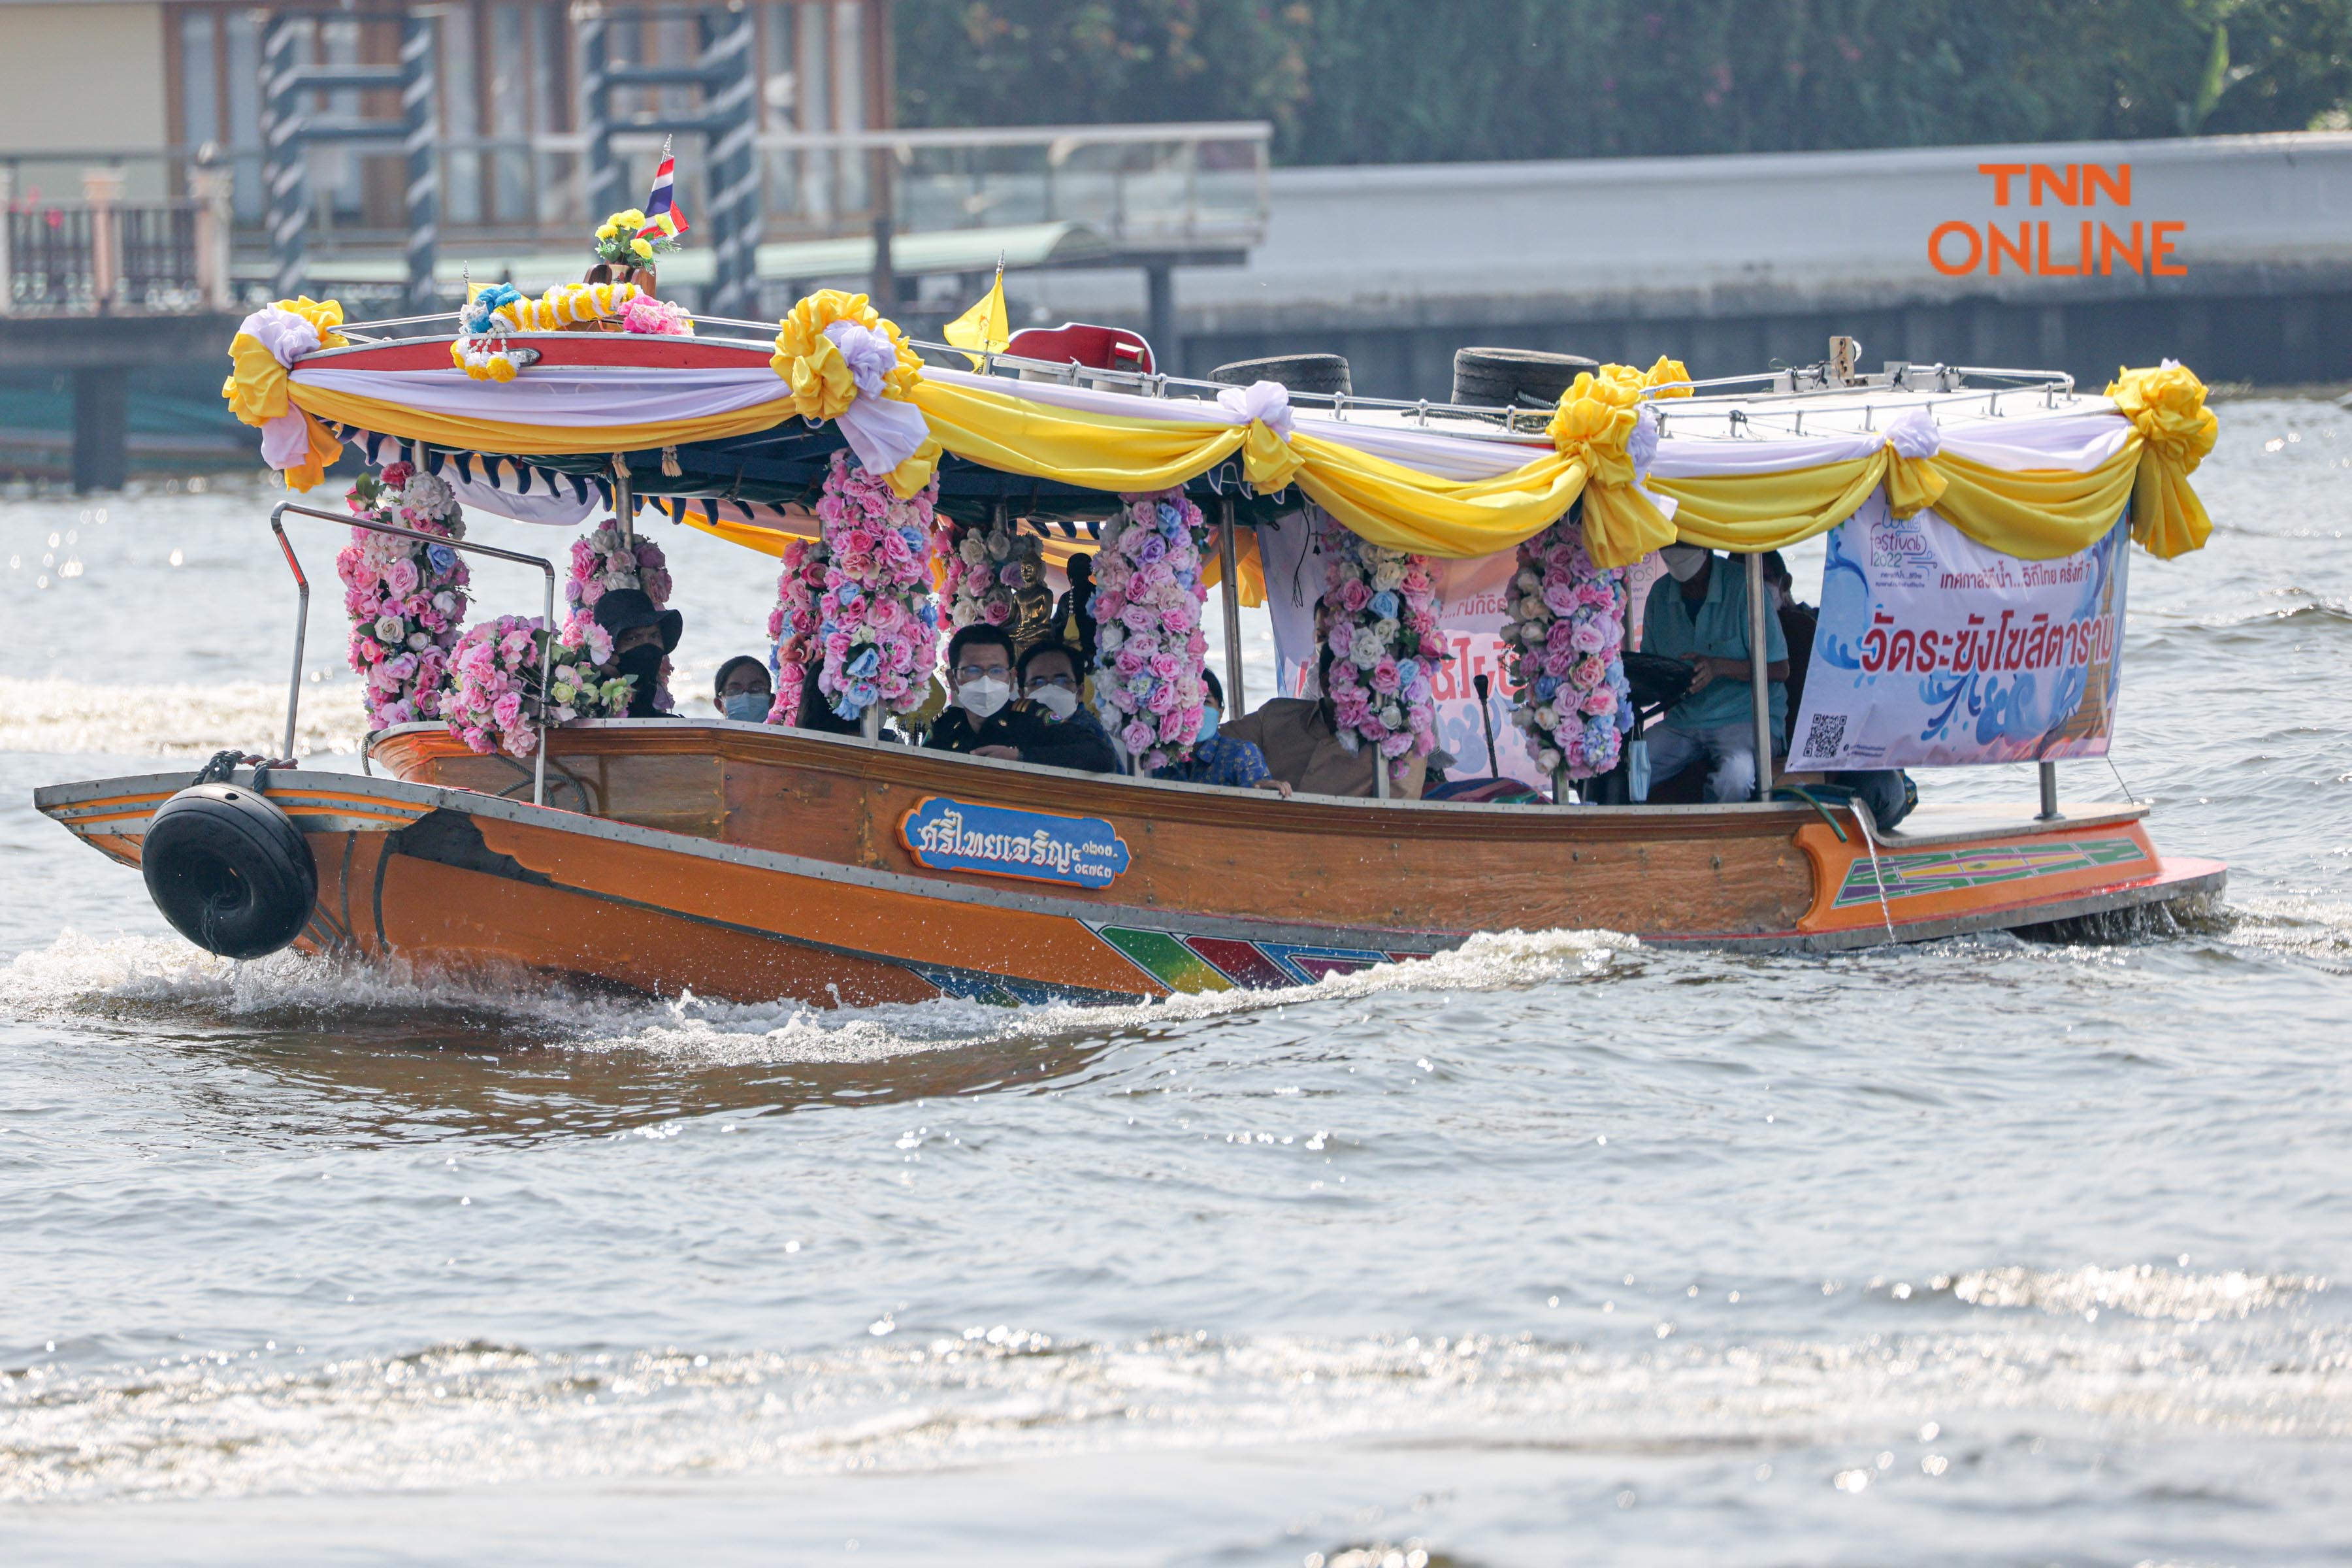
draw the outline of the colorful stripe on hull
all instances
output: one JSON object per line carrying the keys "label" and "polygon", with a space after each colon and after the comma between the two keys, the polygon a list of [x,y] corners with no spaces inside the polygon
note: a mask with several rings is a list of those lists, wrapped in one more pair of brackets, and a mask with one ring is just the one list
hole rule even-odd
{"label": "colorful stripe on hull", "polygon": [[1170,992],[1213,993],[1236,989],[1274,989],[1313,984],[1328,973],[1349,973],[1379,964],[1427,957],[1425,953],[1186,935],[1179,932],[1105,923],[1089,927],[1095,933]]}

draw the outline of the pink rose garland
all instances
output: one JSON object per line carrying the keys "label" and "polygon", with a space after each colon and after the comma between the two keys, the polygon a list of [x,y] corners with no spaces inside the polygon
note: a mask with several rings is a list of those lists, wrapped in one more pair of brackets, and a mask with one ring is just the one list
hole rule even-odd
{"label": "pink rose garland", "polygon": [[1626,600],[1622,572],[1597,567],[1584,549],[1580,522],[1565,518],[1521,544],[1502,632],[1507,676],[1518,690],[1513,721],[1530,739],[1538,766],[1579,779],[1607,773],[1619,760],[1623,730],[1631,723],[1630,690],[1623,671],[1622,649]]}
{"label": "pink rose garland", "polygon": [[[467,609],[468,569],[456,549],[356,528],[336,563],[350,620],[349,666],[365,679],[364,701],[372,731],[437,716],[448,658],[459,637]],[[462,513],[448,485],[403,461],[387,466],[381,477],[362,477],[347,495],[347,506],[356,514],[453,540],[464,537]]]}
{"label": "pink rose garland", "polygon": [[[593,608],[605,593],[635,587],[646,592],[657,609],[666,608],[675,586],[661,548],[649,539],[625,539],[616,521],[610,518],[587,535],[573,541],[563,594],[568,611],[560,636],[559,658],[568,657],[593,667],[603,665],[612,658],[611,637],[595,621]],[[581,717],[620,712],[626,709],[628,693],[625,685],[616,702],[609,704],[593,695],[578,705]],[[673,705],[667,690],[656,693],[656,706],[667,712]]]}
{"label": "pink rose garland", "polygon": [[1148,773],[1171,764],[1187,753],[1197,740],[1205,692],[1200,675],[1207,647],[1200,626],[1205,594],[1201,580],[1202,513],[1179,489],[1123,496],[1124,509],[1105,524],[1094,563],[1092,611],[1097,624],[1097,710],[1107,729],[1123,743],[1139,771]]}
{"label": "pink rose garland", "polygon": [[939,612],[934,598],[932,567],[937,476],[916,497],[902,499],[891,489],[887,475],[869,471],[845,449],[835,453],[816,509],[829,560],[818,605],[817,643],[823,656],[817,688],[842,719],[856,722],[878,701],[888,712],[905,714],[922,706],[939,652]]}
{"label": "pink rose garland", "polygon": [[781,560],[777,605],[769,616],[768,634],[773,647],[770,664],[775,675],[774,698],[765,722],[792,726],[799,721],[799,705],[821,616],[819,605],[830,563],[830,551],[822,540],[794,540],[786,546]]}
{"label": "pink rose garland", "polygon": [[1433,668],[1447,658],[1439,624],[1433,576],[1425,558],[1372,544],[1346,529],[1318,508],[1316,511],[1318,543],[1326,563],[1327,638],[1333,655],[1326,695],[1331,700],[1341,742],[1351,751],[1369,743],[1386,760],[1391,780],[1402,784],[1409,756],[1426,756],[1435,748]]}
{"label": "pink rose garland", "polygon": [[1009,626],[1015,617],[1013,590],[1019,585],[1021,563],[1040,557],[1043,546],[1035,537],[1018,535],[1009,519],[1000,524],[993,520],[971,528],[950,521],[943,525],[938,544],[939,557],[944,571],[944,596],[951,626],[958,628],[979,622],[999,626]]}

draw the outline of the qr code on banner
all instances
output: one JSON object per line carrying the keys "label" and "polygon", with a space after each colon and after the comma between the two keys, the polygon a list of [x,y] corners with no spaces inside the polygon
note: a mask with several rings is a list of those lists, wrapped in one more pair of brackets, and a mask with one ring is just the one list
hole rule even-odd
{"label": "qr code on banner", "polygon": [[1807,757],[1833,757],[1843,750],[1847,716],[1843,714],[1816,714],[1812,718],[1803,752]]}

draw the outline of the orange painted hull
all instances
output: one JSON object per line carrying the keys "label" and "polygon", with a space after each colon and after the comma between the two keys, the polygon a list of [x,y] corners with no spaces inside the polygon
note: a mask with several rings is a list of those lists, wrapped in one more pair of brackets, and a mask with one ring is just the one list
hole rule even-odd
{"label": "orange painted hull", "polygon": [[[529,775],[418,726],[379,738],[373,755],[398,778],[276,773],[268,792],[307,834],[320,885],[304,945],[446,964],[506,966],[660,992],[858,1005],[957,994],[1007,1001],[1130,996],[1282,985],[1451,948],[1478,931],[1601,927],[1663,942],[1822,950],[2022,925],[2219,892],[2222,866],[2158,857],[2136,808],[2077,813],[2054,825],[1971,812],[1870,848],[1844,814],[1845,841],[1808,807],[1556,808],[1306,799],[1065,773],[753,726],[675,721],[586,726],[552,736],[548,807],[529,805]],[[146,818],[186,774],[62,785],[38,793],[38,807],[114,858],[135,865]]]}

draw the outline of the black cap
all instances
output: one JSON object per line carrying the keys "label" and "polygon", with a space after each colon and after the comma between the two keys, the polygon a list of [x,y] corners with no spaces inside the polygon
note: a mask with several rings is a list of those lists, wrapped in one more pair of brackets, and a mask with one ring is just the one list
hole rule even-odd
{"label": "black cap", "polygon": [[608,591],[597,600],[593,614],[599,626],[617,637],[621,633],[641,626],[656,626],[665,653],[674,652],[682,637],[683,616],[677,610],[657,610],[649,595],[640,589],[627,588]]}

